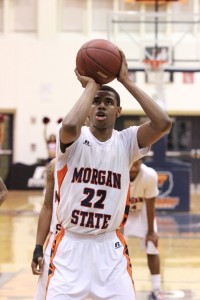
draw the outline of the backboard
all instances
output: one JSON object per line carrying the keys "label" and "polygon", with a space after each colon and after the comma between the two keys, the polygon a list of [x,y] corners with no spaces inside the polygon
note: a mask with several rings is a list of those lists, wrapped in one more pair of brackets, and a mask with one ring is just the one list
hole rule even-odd
{"label": "backboard", "polygon": [[[120,47],[123,43],[123,49],[126,55],[130,67],[130,71],[141,72],[145,72],[145,67],[144,60],[149,59],[163,59],[168,61],[164,66],[165,71],[173,75],[176,72],[200,72],[200,17],[200,3],[198,8],[194,6],[192,11],[190,1],[158,1],[142,1],[137,0],[133,1],[123,0],[129,3],[143,3],[141,11],[134,10],[117,12],[110,14],[108,18],[108,38]],[[149,2],[153,4],[150,9]]]}

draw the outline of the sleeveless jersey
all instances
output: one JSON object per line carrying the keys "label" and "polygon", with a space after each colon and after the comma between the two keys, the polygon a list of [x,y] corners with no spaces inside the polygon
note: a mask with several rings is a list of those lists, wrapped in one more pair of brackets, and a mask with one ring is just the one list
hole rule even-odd
{"label": "sleeveless jersey", "polygon": [[91,234],[96,234],[116,230],[120,225],[123,219],[126,204],[129,199],[129,170],[133,161],[137,160],[148,152],[149,148],[139,149],[137,139],[137,133],[138,127],[134,126],[119,132],[114,129],[110,139],[105,142],[101,142],[95,138],[88,127],[83,126],[79,137],[63,154],[60,150],[59,142],[58,144],[56,165],[58,185],[58,194],[60,198],[60,203],[58,209],[58,220],[64,228],[71,232]]}

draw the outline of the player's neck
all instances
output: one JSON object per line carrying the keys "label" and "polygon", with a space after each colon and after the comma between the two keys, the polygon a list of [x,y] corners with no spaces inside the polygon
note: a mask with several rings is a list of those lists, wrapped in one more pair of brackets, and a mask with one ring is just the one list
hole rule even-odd
{"label": "player's neck", "polygon": [[93,134],[95,138],[101,142],[104,142],[110,139],[112,135],[113,127],[105,128],[99,128],[93,125],[91,125],[90,128],[91,133]]}

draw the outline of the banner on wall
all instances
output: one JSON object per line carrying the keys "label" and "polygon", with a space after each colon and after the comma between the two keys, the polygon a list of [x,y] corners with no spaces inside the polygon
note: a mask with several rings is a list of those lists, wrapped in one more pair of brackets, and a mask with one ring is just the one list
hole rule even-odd
{"label": "banner on wall", "polygon": [[193,84],[194,82],[194,73],[190,72],[183,72],[183,83],[186,84]]}
{"label": "banner on wall", "polygon": [[156,200],[156,208],[159,209],[176,209],[176,208],[180,203],[180,197],[178,196],[172,196],[172,192],[174,187],[174,176],[172,172],[166,171],[158,171],[158,183],[159,195],[157,199]]}
{"label": "banner on wall", "polygon": [[165,160],[164,162],[160,163],[160,165],[153,161],[146,163],[149,166],[155,169],[158,175],[158,184],[159,194],[156,200],[156,210],[161,211],[172,211],[170,212],[178,211],[190,211],[190,194],[191,172],[191,164],[185,162]]}

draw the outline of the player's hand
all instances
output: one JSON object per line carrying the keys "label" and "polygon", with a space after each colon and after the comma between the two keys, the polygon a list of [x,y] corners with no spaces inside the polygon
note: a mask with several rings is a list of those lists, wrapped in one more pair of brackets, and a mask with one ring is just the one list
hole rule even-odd
{"label": "player's hand", "polygon": [[34,275],[38,275],[42,274],[43,264],[43,246],[41,245],[36,245],[33,253],[33,257],[31,265],[32,271],[32,272]]}
{"label": "player's hand", "polygon": [[159,238],[157,234],[158,233],[152,232],[150,234],[149,232],[146,236],[146,246],[148,242],[148,241],[152,241],[156,248],[157,246],[158,248],[158,242]]}
{"label": "player's hand", "polygon": [[120,70],[119,75],[117,79],[118,81],[122,83],[122,84],[126,82],[127,79],[129,79],[128,65],[124,52],[120,49],[119,49],[122,59],[121,69]]}
{"label": "player's hand", "polygon": [[77,77],[77,78],[80,82],[83,88],[84,86],[84,88],[90,83],[92,83],[97,85],[97,89],[99,89],[100,85],[96,83],[94,79],[90,77],[81,75],[78,71],[76,67],[76,69],[74,71]]}
{"label": "player's hand", "polygon": [[37,263],[33,261],[32,262],[31,264],[32,272],[34,275],[41,275],[43,272],[43,257],[38,257],[38,263]]}

